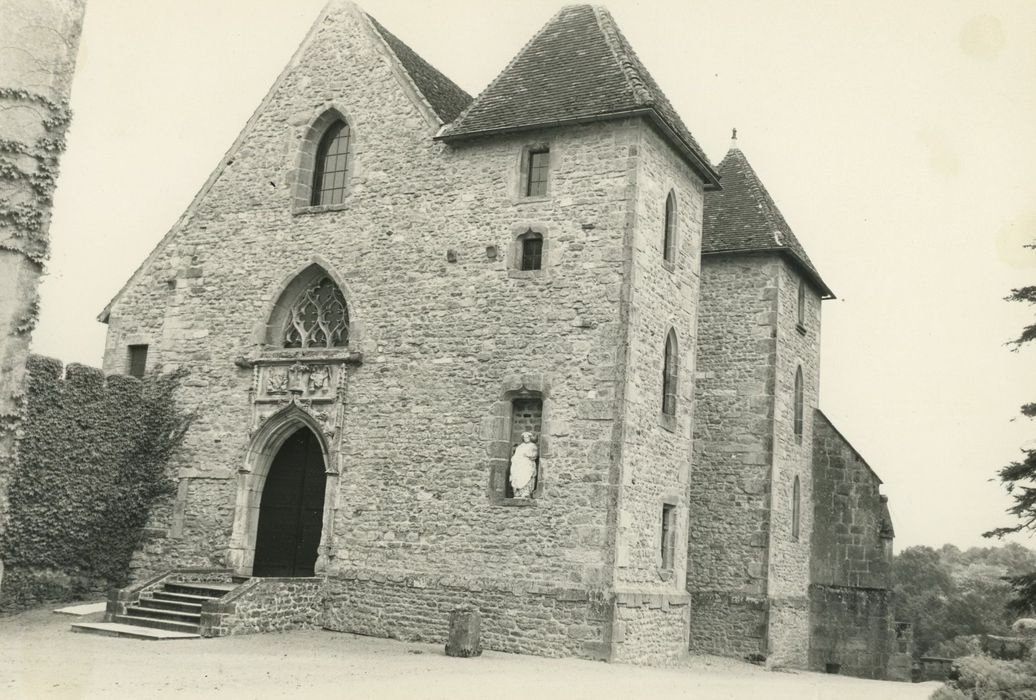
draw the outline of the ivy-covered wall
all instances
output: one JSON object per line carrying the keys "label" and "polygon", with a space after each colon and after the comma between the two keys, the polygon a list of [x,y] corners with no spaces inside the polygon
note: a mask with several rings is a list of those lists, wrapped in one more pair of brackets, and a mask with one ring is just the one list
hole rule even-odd
{"label": "ivy-covered wall", "polygon": [[96,369],[70,363],[63,378],[60,361],[32,355],[28,363],[28,377],[15,461],[0,465],[0,471],[7,470],[9,514],[6,530],[0,536],[0,556],[5,568],[0,594],[0,610],[7,611],[50,601],[79,599],[127,584],[129,560],[140,542],[151,508],[174,492],[174,482],[169,472],[169,459],[180,444],[191,418],[176,405],[175,394],[181,374],[150,374],[142,380],[120,375],[106,375]]}

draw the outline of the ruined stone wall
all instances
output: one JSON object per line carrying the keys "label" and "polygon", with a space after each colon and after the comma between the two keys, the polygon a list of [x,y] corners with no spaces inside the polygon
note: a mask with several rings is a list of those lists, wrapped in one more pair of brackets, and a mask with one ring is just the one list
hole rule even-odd
{"label": "ruined stone wall", "polygon": [[810,602],[810,669],[823,670],[828,663],[841,664],[840,673],[884,679],[895,641],[892,622],[891,579],[892,533],[885,502],[880,493],[880,480],[861,457],[821,412],[813,414],[814,438],[813,450],[814,528],[812,547]]}
{"label": "ruined stone wall", "polygon": [[[141,569],[218,561],[225,553],[233,522],[234,481],[248,448],[253,370],[234,361],[256,353],[270,309],[291,273],[317,260],[342,277],[351,317],[350,348],[363,353],[362,363],[346,370],[345,418],[333,437],[340,459],[329,575],[352,570],[368,577],[364,595],[436,596],[435,592],[389,586],[373,576],[434,576],[460,571],[509,585],[518,571],[526,583],[559,589],[603,587],[609,582],[607,521],[617,396],[617,350],[622,338],[619,312],[631,149],[641,129],[637,121],[581,126],[449,146],[431,140],[437,128],[413,102],[392,62],[362,18],[346,7],[334,10],[247,128],[242,142],[229,153],[205,195],[191,207],[169,242],[147,263],[112,307],[105,367],[125,372],[125,347],[138,342],[150,344],[149,364],[191,369],[183,399],[200,413],[180,462],[181,491],[168,520],[156,523],[170,534],[139,557]],[[342,206],[293,213],[294,170],[302,134],[328,105],[336,105],[351,123],[354,157],[350,196]],[[517,508],[495,502],[490,493],[491,468],[509,458],[510,429],[498,418],[506,392],[524,387],[543,393],[542,491],[532,506]],[[541,142],[551,146],[549,195],[533,199],[518,196],[522,149]],[[514,274],[514,237],[531,227],[543,229],[546,253],[542,272]]]}
{"label": "ruined stone wall", "polygon": [[[642,129],[636,168],[636,206],[630,217],[633,227],[628,315],[628,354],[623,406],[622,483],[619,500],[616,588],[623,590],[666,592],[684,592],[686,543],[686,491],[691,455],[691,424],[693,412],[694,358],[702,221],[702,183],[665,143],[646,124]],[[676,415],[662,414],[664,355],[668,331],[675,331],[678,363]],[[676,506],[675,545],[672,566],[662,566],[662,509],[664,502]],[[663,258],[666,200],[671,191],[676,196],[677,246],[673,264]]]}
{"label": "ruined stone wall", "polygon": [[[798,294],[803,275],[783,257],[779,266],[777,317],[776,387],[774,408],[773,439],[774,448],[771,493],[770,543],[768,571],[768,592],[770,601],[768,664],[802,668],[806,666],[809,640],[809,609],[807,593],[810,580],[810,541],[813,530],[812,483],[811,471],[813,430],[811,417],[819,401],[821,302],[818,292],[807,282],[805,286],[805,310],[802,324],[798,318]],[[794,424],[796,372],[801,368],[803,383],[802,436],[796,436]],[[799,481],[799,525],[797,537],[793,531],[794,485],[797,477]]]}
{"label": "ruined stone wall", "polygon": [[743,256],[709,256],[702,259],[702,279],[698,323],[693,466],[689,490],[689,533],[686,589],[692,594],[689,647],[693,652],[722,654],[741,657],[765,653],[767,548],[770,525],[770,463],[772,451],[778,260],[773,257]]}

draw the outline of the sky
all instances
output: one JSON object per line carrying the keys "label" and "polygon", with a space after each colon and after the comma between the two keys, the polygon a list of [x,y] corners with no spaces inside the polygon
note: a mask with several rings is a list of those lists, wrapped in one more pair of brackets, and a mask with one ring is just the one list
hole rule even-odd
{"label": "sky", "polygon": [[[1020,404],[1036,400],[1036,347],[1012,353],[1006,345],[1034,315],[1033,309],[1003,301],[1011,288],[1036,283],[1036,253],[1022,247],[1036,238],[1036,6],[1030,0],[922,1],[691,0],[648,2],[613,0],[604,4],[714,163],[723,158],[732,132],[837,298],[823,307],[821,408],[883,479],[897,532],[896,549],[914,545],[988,546],[980,532],[1013,522],[1002,512],[1010,504],[994,473],[1036,442],[1036,423],[1017,416]],[[41,291],[41,320],[32,340],[34,352],[97,366],[103,353],[105,329],[95,318],[188,205],[293,53],[322,7],[322,0],[88,0],[72,97],[73,119],[55,200],[51,256]],[[562,4],[543,0],[439,0],[433,3],[368,0],[360,6],[473,96],[482,90]],[[1036,548],[1036,538],[1015,540]]]}

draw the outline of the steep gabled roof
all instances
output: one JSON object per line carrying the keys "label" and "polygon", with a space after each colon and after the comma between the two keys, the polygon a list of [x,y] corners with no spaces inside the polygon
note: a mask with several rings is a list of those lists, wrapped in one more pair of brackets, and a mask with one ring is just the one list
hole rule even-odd
{"label": "steep gabled roof", "polygon": [[667,98],[636,55],[606,9],[587,5],[565,6],[540,30],[499,75],[453,123],[449,124],[438,137],[447,142],[493,134],[525,130],[568,123],[577,123],[640,115],[648,119],[702,177],[708,189],[719,187],[716,171]]}
{"label": "steep gabled roof", "polygon": [[396,56],[415,84],[444,124],[451,122],[473,101],[471,96],[417,54],[407,45],[390,32],[368,13],[368,18]]}
{"label": "steep gabled roof", "polygon": [[735,141],[718,168],[724,189],[710,192],[705,196],[703,231],[702,254],[777,252],[787,254],[819,289],[823,298],[834,298],[834,295],[824,282],[782,214]]}

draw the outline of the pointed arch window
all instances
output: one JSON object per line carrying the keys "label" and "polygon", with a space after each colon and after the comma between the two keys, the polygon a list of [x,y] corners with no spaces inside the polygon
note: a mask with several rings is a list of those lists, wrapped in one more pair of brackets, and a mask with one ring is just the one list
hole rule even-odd
{"label": "pointed arch window", "polygon": [[662,413],[666,416],[675,416],[676,412],[678,373],[678,352],[675,331],[671,329],[667,336],[664,353],[663,374],[663,382]]}
{"label": "pointed arch window", "polygon": [[796,372],[794,388],[794,433],[797,441],[800,445],[802,441],[803,429],[804,397],[803,377],[801,366],[799,366]]}
{"label": "pointed arch window", "polygon": [[281,337],[281,345],[286,348],[310,349],[339,347],[347,345],[349,322],[347,306],[343,295],[335,283],[328,276],[320,276],[302,288],[288,309]]}
{"label": "pointed arch window", "polygon": [[350,130],[348,124],[342,119],[337,119],[325,131],[318,146],[315,158],[313,171],[314,175],[310,205],[332,205],[344,202],[347,188]]}
{"label": "pointed arch window", "polygon": [[663,251],[664,262],[671,264],[675,264],[676,252],[676,234],[677,222],[676,199],[674,191],[670,191],[667,197],[665,208]]}

